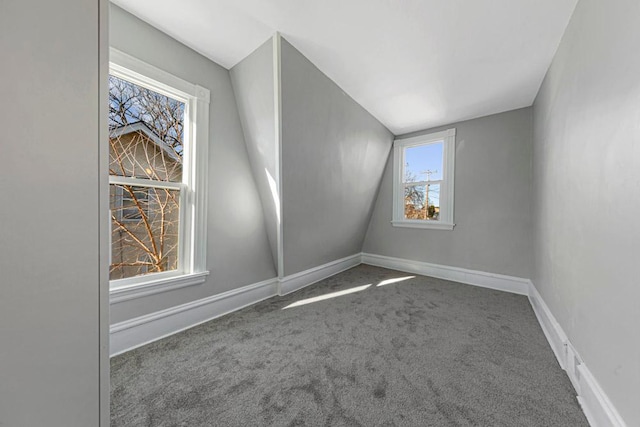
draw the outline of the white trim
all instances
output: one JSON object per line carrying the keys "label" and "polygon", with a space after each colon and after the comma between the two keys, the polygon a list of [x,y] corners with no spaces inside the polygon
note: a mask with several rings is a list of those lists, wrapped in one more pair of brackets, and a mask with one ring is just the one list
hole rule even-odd
{"label": "white trim", "polygon": [[[455,148],[456,128],[451,128],[447,130],[408,138],[395,139],[393,146],[393,178],[392,225],[398,227],[451,230],[454,226]],[[443,141],[443,168],[442,179],[432,182],[440,185],[440,216],[437,221],[406,220],[404,216],[404,192],[406,184],[403,177],[404,165],[404,154],[406,148],[429,144]]]}
{"label": "white trim", "polygon": [[200,87],[141,60],[112,47],[109,48],[110,73],[144,87],[148,87],[148,79],[156,80],[160,87],[153,87],[152,90],[157,91],[160,89],[166,95],[172,97],[177,97],[181,100],[185,99],[185,94],[195,98],[202,98],[208,104],[210,99],[210,94],[208,90],[202,91]]}
{"label": "white trim", "polygon": [[394,227],[413,228],[432,229],[449,230],[453,230],[456,224],[442,222],[440,221],[405,220],[395,221],[390,221]]}
{"label": "white trim", "polygon": [[578,366],[578,370],[580,374],[581,388],[581,394],[577,397],[589,422],[592,427],[626,427],[627,425],[623,419],[584,363]]}
{"label": "white trim", "polygon": [[303,288],[329,277],[356,266],[361,263],[361,253],[353,255],[334,261],[297,273],[279,279],[279,287],[278,294],[282,296]]}
{"label": "white trim", "polygon": [[416,146],[424,144],[446,140],[447,138],[456,137],[456,128],[451,128],[443,131],[437,132],[405,138],[398,138],[394,141],[394,145],[397,142],[402,144],[403,147],[407,147]]}
{"label": "white trim", "polygon": [[112,175],[109,175],[109,183],[113,184],[130,186],[147,187],[164,189],[175,190],[181,191],[185,189],[185,184],[178,182],[151,180],[143,178],[128,177]]}
{"label": "white trim", "polygon": [[209,158],[209,125],[210,93],[208,89],[195,85],[196,97],[194,104],[195,111],[191,111],[194,120],[190,120],[193,134],[193,143],[191,156],[192,162],[191,167],[195,167],[196,173],[190,174],[191,180],[189,184],[192,192],[189,199],[193,207],[192,211],[191,244],[192,242],[191,271],[196,272],[202,272],[207,270],[206,261],[207,237],[207,212],[209,176],[208,172]]}
{"label": "white trim", "polygon": [[530,280],[529,283],[529,300],[531,305],[545,335],[562,369],[566,369],[567,352],[566,345],[568,339],[564,332],[537,291]]}
{"label": "white trim", "polygon": [[578,400],[589,423],[593,427],[626,427],[626,424],[606,394],[602,389],[567,337],[562,328],[555,318],[537,290],[533,282],[529,281],[529,300],[547,339],[560,365],[566,372],[576,391]]}
{"label": "white trim", "polygon": [[277,294],[277,279],[274,278],[233,290],[132,319],[115,324],[110,326],[110,353],[111,357],[150,343],[235,311],[260,302]]}
{"label": "white trim", "polygon": [[362,253],[362,263],[391,269],[443,279],[471,285],[523,295],[528,295],[529,289],[529,280],[527,279],[499,274],[448,266],[433,264],[424,262],[391,257],[366,253]]}
{"label": "white trim", "polygon": [[198,273],[182,275],[175,277],[160,279],[154,279],[144,283],[139,282],[134,284],[112,288],[110,291],[110,304],[116,304],[121,302],[148,296],[169,291],[171,291],[189,286],[200,284],[205,282],[210,272],[207,271]]}
{"label": "white trim", "polygon": [[276,240],[276,247],[277,255],[276,266],[277,274],[280,279],[284,276],[284,251],[283,244],[284,240],[282,223],[283,209],[282,186],[282,112],[281,57],[281,35],[277,31],[273,36],[273,73],[274,83],[275,143],[276,147],[275,160],[275,175],[277,199],[278,206],[276,206],[277,213],[276,218],[277,218],[276,231],[277,235]]}

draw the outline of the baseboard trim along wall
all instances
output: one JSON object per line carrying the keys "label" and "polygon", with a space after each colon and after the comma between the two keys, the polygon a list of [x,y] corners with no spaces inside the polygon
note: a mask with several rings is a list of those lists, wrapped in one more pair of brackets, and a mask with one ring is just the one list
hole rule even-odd
{"label": "baseboard trim along wall", "polygon": [[111,325],[110,330],[110,356],[114,356],[166,337],[237,310],[241,309],[277,295],[278,287],[277,279],[275,278],[233,290],[135,318]]}
{"label": "baseboard trim along wall", "polygon": [[375,266],[398,270],[405,272],[429,276],[452,281],[523,295],[528,295],[529,287],[529,279],[522,278],[455,267],[439,265],[424,262],[391,257],[366,253],[362,253],[362,263]]}
{"label": "baseboard trim along wall", "polygon": [[297,273],[282,278],[279,282],[279,295],[285,295],[315,283],[324,279],[361,264],[361,253],[353,255],[334,261]]}
{"label": "baseboard trim along wall", "polygon": [[625,423],[607,396],[582,360],[537,290],[533,282],[529,281],[529,301],[548,341],[555,354],[559,364],[566,372],[576,391],[578,400],[589,422],[592,427],[627,427]]}

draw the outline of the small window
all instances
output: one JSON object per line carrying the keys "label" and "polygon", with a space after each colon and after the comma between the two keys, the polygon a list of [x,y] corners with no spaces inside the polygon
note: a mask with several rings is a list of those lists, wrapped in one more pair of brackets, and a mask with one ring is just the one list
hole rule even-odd
{"label": "small window", "polygon": [[113,288],[174,278],[204,272],[205,248],[205,193],[207,150],[208,90],[192,85],[140,61],[112,49],[109,80],[109,167],[111,234],[110,281]]}
{"label": "small window", "polygon": [[394,142],[394,188],[393,225],[403,227],[446,229],[452,230],[454,226],[453,218],[454,184],[455,129],[450,129],[446,131],[404,139],[399,139]]}

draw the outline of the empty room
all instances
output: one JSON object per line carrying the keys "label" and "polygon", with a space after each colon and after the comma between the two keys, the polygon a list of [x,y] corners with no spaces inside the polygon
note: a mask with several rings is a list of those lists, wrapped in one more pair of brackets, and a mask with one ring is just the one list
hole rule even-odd
{"label": "empty room", "polygon": [[640,427],[640,195],[640,3],[636,0],[183,0],[65,0],[56,2],[5,0],[0,1],[1,113],[0,172],[0,427],[255,426],[543,426]]}

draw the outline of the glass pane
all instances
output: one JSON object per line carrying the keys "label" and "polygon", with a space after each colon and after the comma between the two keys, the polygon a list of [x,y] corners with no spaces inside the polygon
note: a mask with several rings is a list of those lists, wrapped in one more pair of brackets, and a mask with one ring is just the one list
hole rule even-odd
{"label": "glass pane", "polygon": [[174,99],[113,76],[109,76],[109,87],[110,175],[134,177],[163,181],[181,182],[182,178],[182,168],[185,104]]}
{"label": "glass pane", "polygon": [[409,185],[405,186],[404,210],[404,215],[405,219],[416,220],[438,220],[440,212],[440,184],[430,184],[428,185]]}
{"label": "glass pane", "polygon": [[440,210],[440,184],[432,184],[427,186],[427,201],[426,205],[427,207],[426,211],[428,220],[439,220]]}
{"label": "glass pane", "polygon": [[180,191],[157,188],[110,184],[110,202],[112,230],[112,257],[110,269],[110,280],[125,278],[166,271],[176,270],[178,266],[179,218],[179,201]]}
{"label": "glass pane", "polygon": [[405,186],[404,209],[404,214],[406,219],[426,219],[425,202],[426,191],[426,186]]}
{"label": "glass pane", "polygon": [[405,148],[405,165],[404,182],[414,182],[434,180],[442,180],[443,168],[443,152],[444,142],[438,142],[429,144]]}

